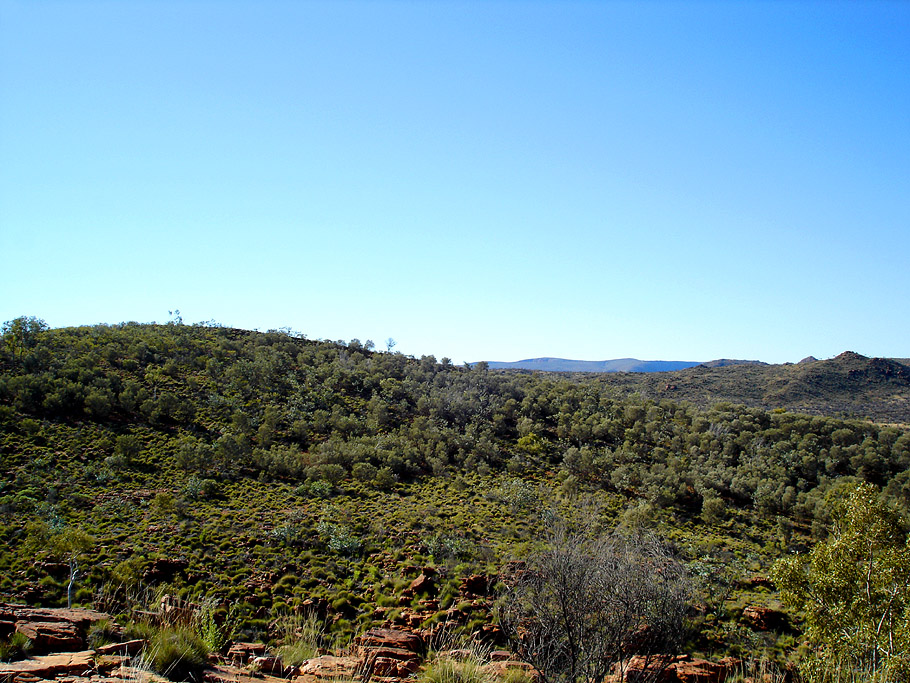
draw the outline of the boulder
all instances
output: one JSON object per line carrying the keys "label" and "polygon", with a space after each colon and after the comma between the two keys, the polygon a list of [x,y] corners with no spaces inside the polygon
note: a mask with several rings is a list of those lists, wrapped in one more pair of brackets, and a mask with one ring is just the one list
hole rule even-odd
{"label": "boulder", "polygon": [[743,619],[753,628],[760,631],[776,630],[782,627],[786,622],[786,615],[781,611],[761,606],[749,606],[744,609],[743,614]]}
{"label": "boulder", "polygon": [[359,668],[359,659],[354,657],[345,657],[329,655],[323,655],[304,662],[300,667],[298,679],[301,683],[316,683],[329,680],[351,680],[356,678]]}
{"label": "boulder", "polygon": [[86,644],[83,635],[75,624],[62,621],[46,622],[38,621],[16,622],[16,631],[27,637],[32,643],[33,651],[45,653],[77,651]]}
{"label": "boulder", "polygon": [[[660,671],[657,679],[658,683],[721,683],[726,679],[728,671],[726,665],[701,659],[695,659],[688,655],[674,656],[654,656],[647,658],[640,656],[634,656],[625,663],[625,681],[632,683],[639,680],[653,680],[654,671]],[[616,675],[607,677],[608,682],[621,680],[618,671]]]}
{"label": "boulder", "polygon": [[488,591],[489,581],[488,577],[478,574],[473,574],[462,579],[459,590],[461,595],[466,597],[473,596],[485,596]]}
{"label": "boulder", "polygon": [[721,683],[726,679],[727,673],[727,669],[724,665],[701,659],[692,659],[687,661],[677,662],[672,665],[677,681],[681,683]]}
{"label": "boulder", "polygon": [[539,676],[537,671],[528,663],[516,660],[507,659],[492,661],[483,667],[484,671],[488,673],[491,677],[498,679],[504,678],[510,670],[518,670],[523,671],[533,680],[538,680]]}
{"label": "boulder", "polygon": [[395,648],[419,652],[423,645],[423,639],[418,635],[411,632],[392,629],[370,629],[355,639],[355,644],[361,648]]}
{"label": "boulder", "polygon": [[425,573],[421,573],[417,578],[412,581],[409,587],[412,595],[423,594],[429,593],[435,590],[436,586],[434,577]]}
{"label": "boulder", "polygon": [[244,666],[254,658],[265,655],[266,651],[266,645],[259,643],[253,643],[237,642],[232,644],[227,653],[227,659],[236,666]]}

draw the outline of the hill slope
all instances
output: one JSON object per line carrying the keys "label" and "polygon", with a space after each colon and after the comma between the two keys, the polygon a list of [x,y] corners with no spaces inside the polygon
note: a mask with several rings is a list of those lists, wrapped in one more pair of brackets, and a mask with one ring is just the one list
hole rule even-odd
{"label": "hill slope", "polygon": [[852,352],[846,352],[832,359],[807,361],[796,364],[771,365],[756,363],[741,363],[718,365],[705,364],[660,374],[618,373],[599,376],[590,375],[587,379],[612,387],[621,395],[636,393],[655,399],[669,398],[675,401],[687,401],[705,408],[719,402],[729,402],[771,410],[780,408],[817,415],[841,415],[895,424],[910,424],[910,367],[894,359],[868,358]]}
{"label": "hill slope", "polygon": [[[123,324],[49,330],[0,341],[0,599],[50,605],[66,603],[67,555],[59,551],[70,532],[87,534],[75,601],[128,615],[141,591],[161,591],[234,609],[240,637],[274,638],[269,625],[290,610],[317,609],[332,632],[343,635],[381,624],[444,624],[476,634],[495,632],[489,594],[469,596],[463,587],[472,575],[491,586],[504,563],[524,556],[540,543],[555,519],[589,530],[655,527],[701,580],[692,649],[725,652],[748,604],[777,605],[763,583],[750,581],[781,553],[806,548],[812,528],[823,534],[831,492],[858,478],[880,485],[897,505],[910,505],[910,432],[863,422],[723,404],[701,408],[638,385],[613,382],[656,377],[629,373],[576,375],[492,371],[368,350],[360,345],[315,342],[283,333],[259,333],[205,326]],[[850,356],[836,359],[837,373],[810,362],[774,388],[784,396],[803,397],[800,381],[825,394],[867,384],[905,386],[904,366]],[[711,382],[729,394],[767,367],[731,366],[680,370],[676,376],[692,378],[692,394],[709,401]],[[433,574],[431,595],[410,588],[413,578]],[[783,631],[753,636],[773,648]]]}

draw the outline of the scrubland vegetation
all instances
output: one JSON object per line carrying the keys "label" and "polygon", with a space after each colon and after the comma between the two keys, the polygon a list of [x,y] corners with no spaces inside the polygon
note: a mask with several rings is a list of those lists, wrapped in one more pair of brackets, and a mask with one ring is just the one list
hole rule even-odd
{"label": "scrubland vegetation", "polygon": [[[138,604],[162,592],[212,607],[208,638],[215,648],[229,636],[280,643],[290,615],[313,615],[320,621],[319,646],[335,643],[411,609],[423,609],[428,620],[471,635],[497,620],[495,598],[503,593],[503,568],[510,561],[541,557],[559,524],[582,531],[589,537],[656,535],[692,580],[682,648],[709,657],[735,655],[776,666],[799,661],[806,681],[853,680],[831,672],[862,671],[857,680],[883,680],[906,673],[910,612],[906,515],[910,506],[910,432],[903,426],[738,404],[648,398],[625,390],[613,378],[501,372],[375,350],[372,343],[311,341],[289,330],[257,333],[205,324],[121,324],[49,330],[40,320],[24,318],[5,324],[0,361],[0,598],[38,604],[95,606],[130,622]],[[463,600],[458,587],[470,575],[490,577],[489,605]],[[435,569],[434,602],[408,588],[423,567]],[[177,631],[162,639],[158,651],[188,646]],[[767,607],[777,618],[759,624],[743,610]],[[284,641],[289,657],[305,657],[309,645]],[[449,681],[451,665],[440,663],[433,675]]]}

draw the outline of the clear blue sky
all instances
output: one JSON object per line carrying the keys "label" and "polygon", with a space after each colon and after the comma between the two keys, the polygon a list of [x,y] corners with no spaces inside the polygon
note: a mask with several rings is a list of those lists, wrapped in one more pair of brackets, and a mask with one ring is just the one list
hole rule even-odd
{"label": "clear blue sky", "polygon": [[596,360],[614,358],[697,360],[731,357],[781,362],[854,350],[867,355],[910,357],[910,2],[489,2],[65,1],[0,0],[0,320],[35,314],[54,326],[107,322],[168,320],[168,310],[180,309],[186,322],[209,320],[245,328],[293,327],[312,338],[398,340],[402,353],[452,358],[455,362],[551,356]]}

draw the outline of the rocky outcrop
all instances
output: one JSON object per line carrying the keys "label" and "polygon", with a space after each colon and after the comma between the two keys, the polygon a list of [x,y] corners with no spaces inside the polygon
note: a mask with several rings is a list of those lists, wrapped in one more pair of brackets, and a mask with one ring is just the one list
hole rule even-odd
{"label": "rocky outcrop", "polygon": [[26,636],[31,642],[32,652],[38,654],[77,651],[86,647],[86,638],[88,630],[93,623],[111,618],[108,614],[85,609],[38,608],[15,604],[0,604],[0,632],[7,634],[17,631]]}
{"label": "rocky outcrop", "polygon": [[322,655],[318,657],[308,660],[301,665],[298,680],[302,683],[318,683],[322,681],[332,681],[336,680],[349,681],[355,679],[359,670],[360,662],[359,658],[351,656]]}
{"label": "rocky outcrop", "polygon": [[764,631],[777,630],[785,626],[786,622],[786,616],[782,611],[773,609],[766,607],[753,605],[745,608],[743,612],[743,620],[755,630]]}
{"label": "rocky outcrop", "polygon": [[48,680],[64,674],[71,674],[79,676],[91,675],[95,668],[93,659],[95,654],[92,650],[39,656],[21,661],[0,664],[0,680],[24,681],[29,679]]}
{"label": "rocky outcrop", "polygon": [[[648,658],[636,655],[623,664],[625,680],[630,683],[646,680],[653,681],[656,672],[659,683],[723,683],[727,677],[739,672],[738,660],[725,660],[714,662],[685,655],[678,656],[656,656]],[[619,683],[623,678],[618,669],[611,675],[606,677],[604,683]]]}

